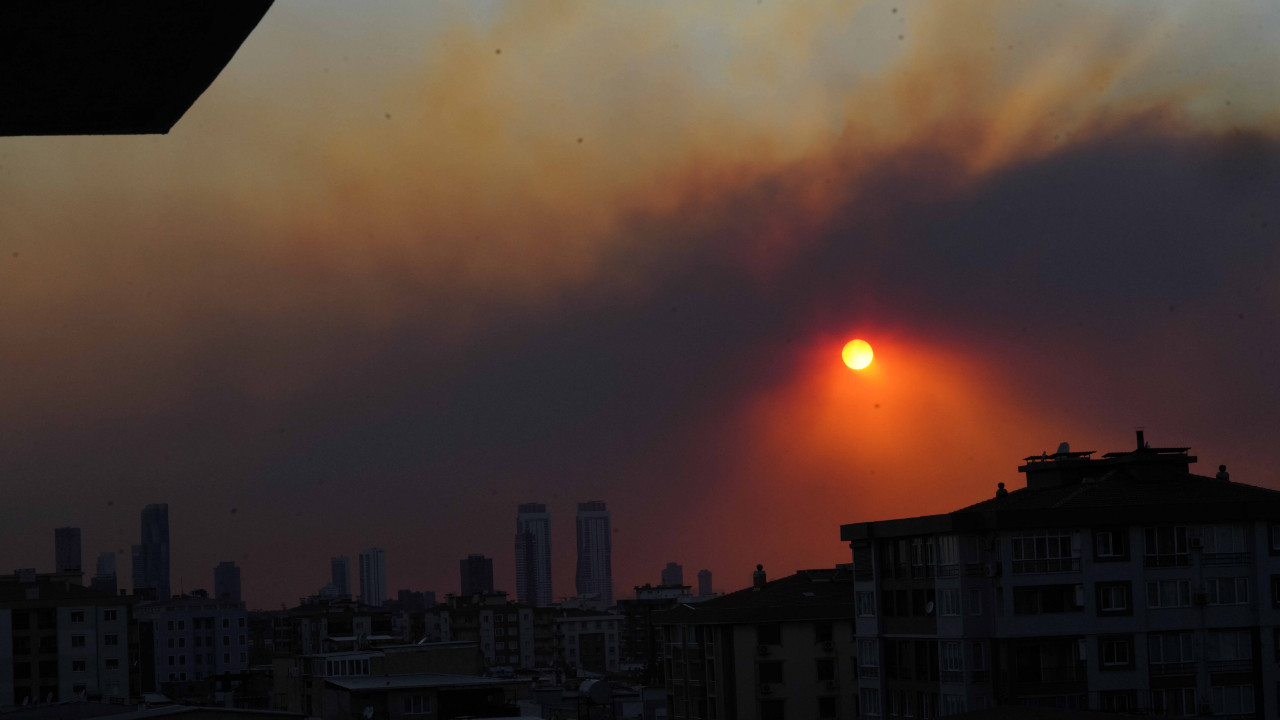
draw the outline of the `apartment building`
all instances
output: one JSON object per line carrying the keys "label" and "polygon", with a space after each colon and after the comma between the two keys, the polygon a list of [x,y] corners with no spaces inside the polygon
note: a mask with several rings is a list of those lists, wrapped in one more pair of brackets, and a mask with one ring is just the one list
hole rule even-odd
{"label": "apartment building", "polygon": [[1067,446],[1023,460],[1026,487],[1007,492],[1002,482],[993,498],[947,514],[844,525],[840,537],[851,544],[856,613],[858,706],[861,716],[929,718],[1006,705],[1143,712],[1166,716],[1278,717],[1280,706],[1280,492],[1232,481],[1224,466],[1212,477],[1189,472],[1196,459],[1185,447],[1151,448],[1139,430],[1136,449],[1094,457],[1094,451],[1074,452]]}
{"label": "apartment building", "polygon": [[249,639],[248,616],[243,603],[210,598],[205,595],[187,595],[160,601],[140,603],[135,609],[140,638],[150,646],[143,648],[142,666],[150,670],[151,685],[144,682],[144,689],[165,692],[167,687],[175,683],[186,683],[247,670],[249,666]]}
{"label": "apartment building", "polygon": [[857,710],[855,681],[852,669],[854,651],[852,574],[847,566],[830,569],[808,570],[768,583],[763,570],[758,568],[751,588],[695,604],[682,604],[654,615],[664,640],[663,676],[668,695],[668,716],[680,720],[782,720],[786,718],[829,720],[853,718]]}

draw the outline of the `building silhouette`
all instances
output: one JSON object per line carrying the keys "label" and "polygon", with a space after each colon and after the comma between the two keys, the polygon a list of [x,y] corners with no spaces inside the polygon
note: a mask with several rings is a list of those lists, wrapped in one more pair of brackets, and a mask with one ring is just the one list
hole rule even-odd
{"label": "building silhouette", "polygon": [[350,597],[352,595],[351,590],[351,573],[349,556],[343,556],[331,557],[331,583],[336,594]]}
{"label": "building silhouette", "polygon": [[699,571],[697,575],[698,585],[698,595],[702,597],[708,597],[714,594],[712,583],[712,573],[707,568]]}
{"label": "building silhouette", "polygon": [[70,572],[80,572],[82,567],[81,530],[77,527],[64,527],[55,529],[55,569],[57,573]]}
{"label": "building silhouette", "polygon": [[106,594],[115,595],[118,588],[115,552],[103,552],[98,555],[96,566],[96,573],[91,582],[91,589]]}
{"label": "building silhouette", "polygon": [[362,551],[359,556],[360,586],[360,602],[365,605],[381,608],[387,598],[387,590],[385,562],[385,550],[376,547]]}
{"label": "building silhouette", "polygon": [[168,504],[148,504],[141,514],[141,544],[132,546],[132,559],[133,585],[136,592],[151,593],[155,599],[166,599],[171,596],[170,575],[170,550]]}
{"label": "building silhouette", "polygon": [[540,607],[551,605],[553,598],[551,568],[550,518],[545,505],[540,503],[519,504],[515,542],[516,578],[518,602],[525,605]]}
{"label": "building silhouette", "polygon": [[1136,449],[1093,457],[1093,451],[1073,452],[1064,442],[1055,453],[1028,457],[1020,468],[1027,485],[947,514],[844,525],[840,537],[852,546],[856,616],[858,699],[863,714],[929,716],[1023,704],[1181,716],[1277,717],[1280,664],[1280,492],[1231,481],[1223,468],[1216,478],[1191,474],[1188,447],[1150,448],[1139,431]]}
{"label": "building silhouette", "polygon": [[494,591],[492,559],[479,554],[471,554],[466,558],[460,561],[460,595],[464,597],[482,593],[493,593]]}
{"label": "building silhouette", "polygon": [[606,605],[613,605],[611,554],[611,531],[610,516],[605,503],[600,501],[579,503],[576,521],[577,539],[577,556],[576,589],[579,596],[595,595],[603,599]]}
{"label": "building silhouette", "polygon": [[679,586],[683,585],[683,569],[680,564],[673,562],[669,562],[661,572],[661,585],[666,586]]}
{"label": "building silhouette", "polygon": [[238,603],[242,602],[241,585],[241,570],[233,561],[222,561],[214,570],[214,597],[218,600],[227,600]]}

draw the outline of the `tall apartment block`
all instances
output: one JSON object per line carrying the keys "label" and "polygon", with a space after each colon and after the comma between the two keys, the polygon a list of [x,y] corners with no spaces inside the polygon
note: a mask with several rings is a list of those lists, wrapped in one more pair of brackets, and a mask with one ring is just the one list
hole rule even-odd
{"label": "tall apartment block", "polygon": [[550,517],[545,505],[540,503],[525,503],[518,506],[515,546],[517,597],[521,604],[537,607],[549,606],[552,602]]}
{"label": "tall apartment block", "polygon": [[241,580],[241,570],[233,561],[224,561],[214,568],[214,599],[237,603],[242,602]]}
{"label": "tall apartment block", "polygon": [[363,551],[359,554],[360,578],[360,602],[365,605],[382,608],[387,596],[385,553],[383,549],[374,547]]}
{"label": "tall apartment block", "polygon": [[611,553],[611,528],[610,515],[603,501],[579,502],[576,521],[577,545],[576,590],[579,596],[595,595],[603,599],[607,607],[613,604]]}
{"label": "tall apartment block", "polygon": [[1009,492],[1001,485],[994,497],[947,514],[844,525],[840,536],[852,546],[856,614],[858,706],[863,717],[950,715],[1000,705],[1029,705],[1187,716],[1278,717],[1280,706],[1280,492],[1232,481],[1222,465],[1214,477],[1189,472],[1196,459],[1185,447],[1151,448],[1139,430],[1136,449],[1094,457],[1094,451],[1073,452],[1064,442],[1057,451],[1028,457],[1020,468],[1027,486]]}
{"label": "tall apartment block", "polygon": [[351,595],[351,579],[350,558],[347,556],[339,556],[331,558],[331,582],[337,594],[350,597]]}
{"label": "tall apartment block", "polygon": [[471,554],[467,558],[460,560],[460,595],[464,597],[484,593],[494,593],[493,572],[493,559],[477,554]]}

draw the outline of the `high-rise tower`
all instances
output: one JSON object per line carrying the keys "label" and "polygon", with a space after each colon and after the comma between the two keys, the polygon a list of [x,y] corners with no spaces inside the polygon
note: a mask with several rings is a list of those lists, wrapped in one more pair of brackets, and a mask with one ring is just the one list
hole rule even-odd
{"label": "high-rise tower", "polygon": [[385,550],[376,547],[362,551],[359,556],[360,582],[360,603],[375,607],[382,607],[386,599],[386,581]]}
{"label": "high-rise tower", "polygon": [[537,607],[547,606],[552,603],[550,520],[545,504],[537,503],[525,503],[518,506],[515,546],[517,596],[519,603]]}
{"label": "high-rise tower", "polygon": [[150,504],[144,508],[141,518],[141,544],[133,546],[133,585],[135,590],[146,589],[153,591],[157,599],[167,599],[171,597],[170,573],[170,552],[168,504]]}
{"label": "high-rise tower", "polygon": [[580,596],[594,594],[602,598],[608,605],[612,605],[611,536],[610,516],[605,503],[600,501],[578,503],[577,524],[577,557],[576,590]]}
{"label": "high-rise tower", "polygon": [[241,570],[233,561],[222,561],[214,570],[214,578],[215,598],[219,600],[229,600],[235,602],[242,602],[241,587]]}
{"label": "high-rise tower", "polygon": [[79,527],[62,527],[55,529],[55,560],[56,572],[80,572],[82,568],[81,533]]}
{"label": "high-rise tower", "polygon": [[493,559],[477,554],[472,554],[460,561],[460,593],[463,597],[479,593],[494,593],[493,570]]}
{"label": "high-rise tower", "polygon": [[331,558],[331,582],[336,592],[340,595],[351,596],[351,576],[350,561],[349,557],[344,555]]}

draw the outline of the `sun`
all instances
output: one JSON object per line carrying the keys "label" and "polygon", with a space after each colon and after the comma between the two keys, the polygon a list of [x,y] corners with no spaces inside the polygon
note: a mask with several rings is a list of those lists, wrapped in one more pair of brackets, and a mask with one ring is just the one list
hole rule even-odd
{"label": "sun", "polygon": [[862,339],[855,339],[844,345],[842,352],[842,357],[845,364],[850,368],[856,370],[862,370],[869,366],[873,360],[874,354],[870,344]]}

